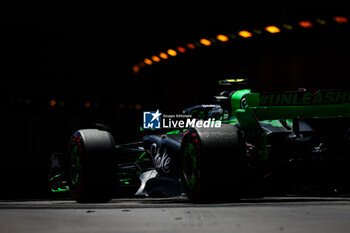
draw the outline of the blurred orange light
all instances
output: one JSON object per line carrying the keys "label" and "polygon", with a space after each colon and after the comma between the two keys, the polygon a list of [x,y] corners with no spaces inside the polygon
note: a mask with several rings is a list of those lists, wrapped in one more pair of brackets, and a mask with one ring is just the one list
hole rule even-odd
{"label": "blurred orange light", "polygon": [[56,100],[54,100],[54,99],[50,101],[49,105],[52,107],[54,107],[56,104],[57,103]]}
{"label": "blurred orange light", "polygon": [[89,108],[91,105],[92,104],[88,101],[86,101],[84,105],[85,108]]}
{"label": "blurred orange light", "polygon": [[195,45],[191,43],[187,43],[187,47],[190,49],[195,49]]}
{"label": "blurred orange light", "polygon": [[268,26],[264,29],[267,31],[271,33],[279,33],[280,31],[280,29],[278,27],[274,26]]}
{"label": "blurred orange light", "polygon": [[168,59],[168,55],[166,53],[162,52],[159,54],[159,58],[160,57],[163,59]]}
{"label": "blurred orange light", "polygon": [[144,63],[146,63],[148,65],[152,65],[153,64],[152,60],[151,60],[147,58],[145,60],[144,58]]}
{"label": "blurred orange light", "polygon": [[160,62],[160,58],[156,56],[152,56],[152,60],[155,62]]}
{"label": "blurred orange light", "polygon": [[178,46],[177,49],[179,52],[184,53],[186,52],[186,49],[180,46]]}
{"label": "blurred orange light", "polygon": [[135,107],[136,110],[140,110],[142,108],[141,104],[136,104]]}
{"label": "blurred orange light", "polygon": [[140,70],[140,66],[138,65],[133,65],[132,69],[134,73],[138,73]]}
{"label": "blurred orange light", "polygon": [[242,30],[244,31],[241,31],[237,34],[240,36],[246,38],[252,37],[252,33],[251,33],[248,31]]}
{"label": "blurred orange light", "polygon": [[167,50],[167,53],[171,56],[176,56],[177,54],[178,53],[174,50],[172,49],[168,49],[170,50]]}
{"label": "blurred orange light", "polygon": [[210,40],[204,38],[200,40],[200,43],[206,46],[210,46],[212,44]]}
{"label": "blurred orange light", "polygon": [[220,41],[225,42],[226,42],[230,39],[226,36],[221,34],[219,36],[218,34],[216,38]]}
{"label": "blurred orange light", "polygon": [[332,17],[334,18],[332,19],[338,23],[348,23],[348,19],[346,17],[338,16],[334,16],[336,17]]}
{"label": "blurred orange light", "polygon": [[312,27],[313,26],[311,22],[307,21],[299,21],[298,23],[301,27],[308,28]]}

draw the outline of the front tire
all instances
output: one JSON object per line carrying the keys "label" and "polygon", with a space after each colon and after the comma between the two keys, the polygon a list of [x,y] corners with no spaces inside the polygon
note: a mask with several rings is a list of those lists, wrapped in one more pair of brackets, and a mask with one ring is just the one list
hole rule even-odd
{"label": "front tire", "polygon": [[185,133],[181,147],[181,179],[184,190],[190,201],[199,203],[206,202],[215,202],[236,201],[240,199],[242,191],[241,184],[244,173],[243,142],[239,134],[238,127],[231,125],[222,125],[221,128],[191,128]]}
{"label": "front tire", "polygon": [[113,193],[113,186],[114,176],[113,172],[114,166],[113,159],[115,143],[113,138],[109,132],[95,129],[85,129],[83,130],[77,130],[71,138],[68,151],[69,161],[68,171],[69,177],[69,186],[72,197],[79,203],[98,202],[107,202],[111,200]]}

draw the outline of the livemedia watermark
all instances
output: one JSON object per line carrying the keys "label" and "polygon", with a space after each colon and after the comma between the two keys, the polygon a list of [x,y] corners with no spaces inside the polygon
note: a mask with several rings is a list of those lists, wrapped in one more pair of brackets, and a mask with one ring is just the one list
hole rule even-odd
{"label": "livemedia watermark", "polygon": [[177,128],[188,128],[192,127],[203,128],[221,128],[221,121],[214,119],[215,118],[201,119],[193,118],[191,114],[163,114],[158,110],[156,111],[147,111],[143,112],[143,128],[146,129]]}

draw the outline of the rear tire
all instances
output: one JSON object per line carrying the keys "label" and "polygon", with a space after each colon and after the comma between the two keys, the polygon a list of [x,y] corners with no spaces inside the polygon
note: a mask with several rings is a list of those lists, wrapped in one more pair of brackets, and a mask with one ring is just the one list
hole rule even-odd
{"label": "rear tire", "polygon": [[69,186],[72,197],[79,203],[98,202],[107,202],[111,200],[113,194],[114,170],[114,164],[113,159],[115,143],[113,138],[109,132],[95,129],[86,129],[75,132],[70,141],[68,153],[69,159],[68,173],[69,175]]}
{"label": "rear tire", "polygon": [[181,178],[183,187],[190,201],[198,203],[209,202],[219,202],[236,201],[240,199],[242,191],[241,184],[245,169],[244,165],[243,141],[239,135],[238,127],[224,124],[219,128],[191,128],[185,133],[181,147]]}

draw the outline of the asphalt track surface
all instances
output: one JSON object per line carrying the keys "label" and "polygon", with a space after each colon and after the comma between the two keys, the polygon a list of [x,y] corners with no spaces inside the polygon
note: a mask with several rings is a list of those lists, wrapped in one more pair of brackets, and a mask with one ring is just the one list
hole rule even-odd
{"label": "asphalt track surface", "polygon": [[276,232],[321,233],[327,233],[350,232],[350,198],[325,198],[303,197],[273,197],[275,198],[245,199],[238,203],[206,204],[191,204],[184,198],[177,198],[115,199],[105,204],[78,204],[70,200],[54,200],[0,201],[0,233],[11,233],[24,232],[28,233],[75,232],[89,232],[98,233],[111,232],[115,233],[122,232],[177,232],[223,233],[238,232],[261,232],[272,233]]}

